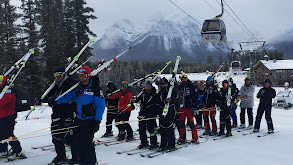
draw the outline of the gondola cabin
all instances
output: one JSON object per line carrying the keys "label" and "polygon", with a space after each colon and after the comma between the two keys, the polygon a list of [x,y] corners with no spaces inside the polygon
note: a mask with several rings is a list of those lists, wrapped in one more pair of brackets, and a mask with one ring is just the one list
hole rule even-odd
{"label": "gondola cabin", "polygon": [[243,71],[242,70],[242,63],[239,61],[234,61],[231,63],[232,71],[234,73]]}
{"label": "gondola cabin", "polygon": [[225,42],[227,38],[226,35],[226,29],[224,21],[220,19],[218,19],[214,18],[216,19],[211,19],[205,20],[203,24],[201,33],[203,40],[205,40],[207,42],[216,43],[221,42]]}

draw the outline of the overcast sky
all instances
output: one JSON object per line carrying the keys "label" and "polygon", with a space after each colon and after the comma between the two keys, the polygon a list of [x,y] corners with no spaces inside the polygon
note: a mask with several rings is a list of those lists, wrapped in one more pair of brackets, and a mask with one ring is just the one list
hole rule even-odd
{"label": "overcast sky", "polygon": [[[291,17],[293,16],[293,0],[225,0],[238,16],[255,36],[260,40],[269,40],[273,37],[283,34],[293,29],[293,22]],[[148,20],[159,15],[166,16],[179,11],[176,7],[167,0],[86,0],[91,7],[95,10],[94,14],[99,18],[95,20],[91,20],[90,25],[91,29],[97,34],[99,39],[101,37],[106,29],[120,19],[128,19],[136,24],[143,24]],[[206,19],[215,17],[216,15],[220,13],[220,6],[216,0],[171,0],[193,17],[202,23]],[[228,40],[231,40],[235,42],[252,40],[232,19],[227,12],[225,12],[223,18],[226,24],[227,30]],[[227,6],[224,7],[233,17],[236,20],[240,23]],[[20,3],[19,0],[10,0],[15,4]],[[206,3],[207,2],[216,9],[217,13]]]}

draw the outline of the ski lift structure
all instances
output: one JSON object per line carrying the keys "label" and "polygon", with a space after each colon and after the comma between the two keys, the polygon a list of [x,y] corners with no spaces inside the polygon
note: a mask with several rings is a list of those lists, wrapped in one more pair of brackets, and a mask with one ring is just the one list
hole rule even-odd
{"label": "ski lift structure", "polygon": [[204,41],[208,42],[213,43],[225,42],[227,40],[226,33],[226,27],[224,21],[220,19],[224,13],[223,0],[221,0],[221,4],[222,12],[221,14],[212,19],[208,19],[204,21],[201,32],[201,35]]}
{"label": "ski lift structure", "polygon": [[234,73],[238,73],[242,71],[242,65],[241,61],[232,61],[231,66],[233,74]]}

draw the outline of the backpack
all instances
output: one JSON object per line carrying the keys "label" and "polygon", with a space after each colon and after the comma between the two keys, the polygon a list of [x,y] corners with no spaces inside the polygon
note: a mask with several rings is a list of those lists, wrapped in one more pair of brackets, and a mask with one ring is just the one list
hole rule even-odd
{"label": "backpack", "polygon": [[15,111],[18,112],[26,111],[27,110],[31,110],[31,106],[30,108],[31,103],[31,99],[30,94],[29,92],[18,87],[13,87],[14,90],[16,94],[16,100]]}

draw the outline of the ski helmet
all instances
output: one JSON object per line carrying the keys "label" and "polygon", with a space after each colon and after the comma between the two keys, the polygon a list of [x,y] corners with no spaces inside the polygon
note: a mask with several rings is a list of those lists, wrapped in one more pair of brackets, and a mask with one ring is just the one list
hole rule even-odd
{"label": "ski helmet", "polygon": [[115,89],[116,87],[113,81],[109,81],[106,86],[109,88],[111,88]]}
{"label": "ski helmet", "polygon": [[80,74],[87,74],[85,75],[89,76],[91,72],[91,69],[87,66],[83,66],[83,68],[82,66],[78,72]]}
{"label": "ski helmet", "polygon": [[54,75],[55,77],[64,76],[65,74],[65,68],[62,66],[60,66],[56,68],[55,71]]}
{"label": "ski helmet", "polygon": [[128,81],[123,81],[122,83],[122,87],[128,87],[129,83],[128,85]]}
{"label": "ski helmet", "polygon": [[8,79],[6,76],[2,75],[0,75],[0,87],[3,87],[6,83]]}
{"label": "ski helmet", "polygon": [[152,81],[149,79],[145,81],[146,86],[147,85],[151,85],[152,87]]}
{"label": "ski helmet", "polygon": [[212,81],[213,79],[213,77],[212,76],[208,76],[207,79],[207,81]]}
{"label": "ski helmet", "polygon": [[182,73],[179,77],[180,79],[187,78],[187,75],[184,73]]}

